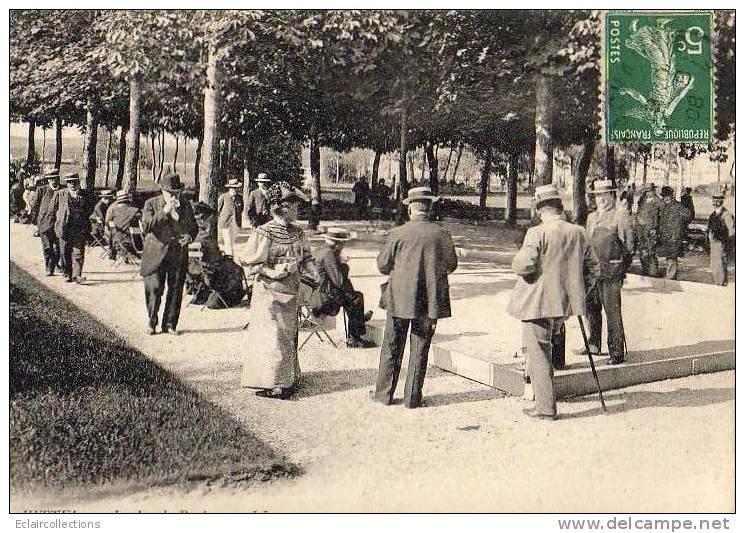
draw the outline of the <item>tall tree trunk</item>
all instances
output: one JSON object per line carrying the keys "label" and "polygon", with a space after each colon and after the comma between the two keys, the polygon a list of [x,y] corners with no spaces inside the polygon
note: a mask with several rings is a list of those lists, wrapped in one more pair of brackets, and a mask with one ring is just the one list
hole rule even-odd
{"label": "tall tree trunk", "polygon": [[28,133],[27,138],[27,147],[26,164],[29,166],[36,162],[35,141],[35,128],[36,124],[34,119],[29,119]]}
{"label": "tall tree trunk", "polygon": [[447,178],[454,149],[452,142],[450,144],[450,148],[447,161],[446,164],[443,175],[443,183],[447,183]]}
{"label": "tall tree trunk", "polygon": [[482,208],[486,208],[490,177],[492,166],[493,148],[488,148],[485,156],[484,165],[481,176],[479,185],[480,189],[479,200],[479,206]]}
{"label": "tall tree trunk", "polygon": [[142,77],[138,75],[133,77],[130,83],[130,118],[129,120],[130,128],[128,136],[127,153],[127,169],[125,186],[124,188],[127,193],[132,194],[136,192],[139,166],[139,153],[141,126],[141,110],[142,88]]}
{"label": "tall tree trunk", "polygon": [[407,139],[408,117],[408,109],[404,106],[400,114],[399,149],[399,181],[396,193],[396,205],[397,209],[396,214],[396,224],[402,224],[406,218],[406,210],[402,200],[408,195],[409,183],[407,177],[407,152],[408,148]]}
{"label": "tall tree trunk", "polygon": [[96,160],[97,152],[98,112],[96,106],[93,102],[89,102],[87,111],[86,132],[86,167],[85,188],[92,191],[95,187],[97,164]]}
{"label": "tall tree trunk", "polygon": [[251,191],[251,187],[254,176],[254,168],[253,161],[255,157],[255,151],[251,146],[249,142],[244,143],[243,168],[243,185],[242,194],[243,200],[242,227],[248,227],[248,210],[249,206],[248,199]]}
{"label": "tall tree trunk", "polygon": [[179,149],[179,139],[178,135],[175,135],[175,142],[176,140],[173,162],[173,172],[178,172],[177,169],[177,161]]}
{"label": "tall tree trunk", "polygon": [[510,225],[515,225],[517,218],[517,193],[518,171],[519,161],[520,157],[518,152],[513,152],[509,154],[509,169],[507,183],[504,220]]}
{"label": "tall tree trunk", "polygon": [[460,163],[464,147],[464,143],[461,141],[459,144],[458,152],[452,176],[452,180],[455,181],[457,177],[457,173]]}
{"label": "tall tree trunk", "polygon": [[379,172],[379,168],[382,155],[383,151],[376,149],[375,151],[372,168],[370,188],[374,198],[376,196],[378,188]]}
{"label": "tall tree trunk", "polygon": [[151,160],[151,177],[153,182],[157,182],[156,175],[156,165],[157,161],[155,147],[155,140],[156,136],[155,132],[150,132],[150,138]]}
{"label": "tall tree trunk", "polygon": [[[425,182],[425,178],[426,158],[425,149],[423,148],[420,170],[421,174],[420,175],[420,182],[423,183]],[[425,145],[427,144],[425,141]]]}
{"label": "tall tree trunk", "polygon": [[439,190],[438,162],[437,157],[434,151],[434,147],[432,143],[426,143],[425,148],[429,169],[429,185],[435,195]]}
{"label": "tall tree trunk", "polygon": [[311,175],[310,186],[311,208],[309,219],[309,230],[317,230],[322,215],[321,208],[321,172],[320,165],[321,161],[319,140],[316,134],[312,134],[310,142],[310,169]]}
{"label": "tall tree trunk", "polygon": [[534,180],[536,186],[550,184],[553,179],[553,151],[554,145],[552,136],[553,108],[553,102],[550,78],[546,75],[540,75],[537,80],[536,92],[535,125],[536,145],[535,143]]}
{"label": "tall tree trunk", "polygon": [[55,158],[54,167],[58,172],[61,167],[63,154],[62,147],[63,149],[62,138],[63,122],[61,117],[57,116],[55,120]]}
{"label": "tall tree trunk", "polygon": [[106,155],[106,166],[105,185],[108,189],[111,167],[111,161],[113,138],[113,128],[108,128],[108,141]]}
{"label": "tall tree trunk", "polygon": [[43,169],[46,162],[46,127],[42,127],[42,134],[43,132],[42,141],[41,161],[41,165]]}
{"label": "tall tree trunk", "polygon": [[648,166],[649,154],[645,153],[643,155],[643,168],[642,183],[644,186],[647,182],[648,170]]}
{"label": "tall tree trunk", "polygon": [[127,134],[128,132],[124,125],[121,125],[120,132],[118,150],[118,162],[115,186],[117,190],[121,189],[123,184],[124,178],[127,149]]}
{"label": "tall tree trunk", "polygon": [[586,190],[588,173],[595,148],[595,143],[594,138],[586,141],[583,145],[576,147],[572,156],[571,162],[572,178],[572,203],[573,219],[574,223],[584,226],[588,215],[588,206]]}
{"label": "tall tree trunk", "polygon": [[[203,143],[206,150],[202,158],[200,168],[200,183],[199,200],[209,204],[213,209],[217,209],[218,187],[220,178],[219,171],[220,149],[219,121],[221,114],[221,89],[222,77],[221,66],[218,61],[217,50],[215,44],[210,44],[207,68],[207,84],[204,90],[204,138]],[[210,232],[216,238],[216,224],[213,223]]]}
{"label": "tall tree trunk", "polygon": [[194,176],[195,198],[199,200],[200,194],[200,186],[201,180],[200,171],[202,154],[203,138],[203,132],[199,132],[197,140],[197,144],[195,156],[194,171]]}
{"label": "tall tree trunk", "polygon": [[606,145],[606,178],[614,181],[615,184],[616,180],[617,174],[616,172],[616,168],[615,147],[612,145]]}
{"label": "tall tree trunk", "polygon": [[159,165],[158,182],[162,177],[164,168],[165,150],[165,132],[162,128],[159,133]]}

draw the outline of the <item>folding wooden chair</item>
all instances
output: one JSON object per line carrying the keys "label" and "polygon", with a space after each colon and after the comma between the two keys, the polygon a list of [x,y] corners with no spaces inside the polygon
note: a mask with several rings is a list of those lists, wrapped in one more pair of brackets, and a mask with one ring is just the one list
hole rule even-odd
{"label": "folding wooden chair", "polygon": [[[127,264],[140,265],[140,255],[142,251],[142,232],[140,226],[132,226],[128,228],[129,246],[118,245],[114,245],[117,256],[114,262],[114,267],[126,262]],[[112,220],[108,222],[110,237],[111,240],[115,234],[120,231],[116,226]],[[140,273],[136,270],[131,277],[135,278]],[[138,245],[138,239],[140,242]]]}
{"label": "folding wooden chair", "polygon": [[101,247],[102,251],[99,257],[102,258],[108,254],[108,243],[106,238],[104,232],[98,233],[92,232],[90,233],[91,241],[91,247]]}
{"label": "folding wooden chair", "polygon": [[328,329],[335,329],[335,317],[323,315],[317,317],[313,315],[311,307],[307,304],[313,289],[301,283],[300,289],[298,297],[300,301],[298,308],[298,329],[308,334],[299,346],[298,350],[302,349],[311,337],[315,335],[321,342],[325,342],[324,337],[331,343],[334,348],[338,347],[328,333]]}

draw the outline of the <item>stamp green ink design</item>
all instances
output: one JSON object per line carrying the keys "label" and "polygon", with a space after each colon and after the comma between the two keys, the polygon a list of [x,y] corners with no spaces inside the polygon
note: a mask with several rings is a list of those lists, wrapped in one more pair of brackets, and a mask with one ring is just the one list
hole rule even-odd
{"label": "stamp green ink design", "polygon": [[605,96],[606,142],[610,144],[637,142],[649,143],[662,142],[709,143],[713,135],[713,104],[712,13],[704,11],[690,12],[607,12],[605,19]]}

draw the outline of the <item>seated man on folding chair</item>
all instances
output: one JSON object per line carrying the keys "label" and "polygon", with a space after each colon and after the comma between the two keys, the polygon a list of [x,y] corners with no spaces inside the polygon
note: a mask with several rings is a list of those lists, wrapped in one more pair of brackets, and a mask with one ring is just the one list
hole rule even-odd
{"label": "seated man on folding chair", "polygon": [[189,260],[187,270],[187,293],[193,295],[190,304],[198,304],[210,309],[217,309],[233,307],[242,301],[247,292],[243,269],[228,257],[222,253],[215,238],[211,235],[210,228],[215,211],[207,204],[203,202],[197,202],[193,206],[198,232],[194,240],[189,246]]}
{"label": "seated man on folding chair", "polygon": [[105,249],[106,243],[106,215],[114,197],[113,191],[109,190],[102,190],[100,199],[96,204],[90,217],[91,227],[90,233],[92,246],[99,246]]}
{"label": "seated man on folding chair", "polygon": [[105,226],[108,231],[109,247],[109,258],[115,261],[120,253],[122,254],[125,262],[134,262],[139,259],[141,255],[135,247],[129,228],[138,224],[140,218],[141,210],[131,204],[131,196],[123,190],[117,192],[115,203],[108,208],[105,218]]}
{"label": "seated man on folding chair", "polygon": [[321,280],[318,289],[312,294],[311,303],[314,315],[336,315],[343,306],[347,317],[347,346],[354,348],[367,348],[375,345],[363,337],[366,332],[365,324],[372,316],[372,311],[364,311],[364,298],[362,293],[354,289],[349,278],[349,266],[342,261],[341,254],[345,242],[352,239],[347,230],[340,228],[329,228],[324,238],[326,243],[312,251],[312,255],[319,272]]}

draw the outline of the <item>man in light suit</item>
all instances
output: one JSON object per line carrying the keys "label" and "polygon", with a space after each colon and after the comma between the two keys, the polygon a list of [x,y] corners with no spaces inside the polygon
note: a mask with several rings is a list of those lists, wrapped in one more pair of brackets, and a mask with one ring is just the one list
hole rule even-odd
{"label": "man in light suit", "polygon": [[148,334],[154,336],[163,292],[167,284],[166,299],[161,328],[163,333],[178,335],[177,327],[180,311],[188,259],[188,245],[197,235],[198,229],[191,204],[181,199],[183,187],[178,174],[168,174],[160,181],[161,195],[149,199],[145,202],[142,212],[143,249],[140,272],[144,279],[146,305],[149,317]]}
{"label": "man in light suit", "polygon": [[541,224],[529,229],[520,250],[512,262],[512,270],[518,277],[507,310],[510,315],[522,321],[523,348],[527,353],[527,369],[534,389],[536,405],[534,409],[525,413],[532,417],[554,420],[557,415],[553,384],[552,351],[552,339],[565,320],[570,316],[586,314],[586,295],[594,286],[599,274],[598,261],[586,238],[584,229],[562,219],[563,208],[559,193],[553,185],[537,187],[535,193],[536,208],[541,218]]}
{"label": "man in light suit", "polygon": [[406,336],[411,325],[409,368],[406,379],[404,405],[408,408],[418,408],[422,402],[422,389],[426,373],[428,354],[437,320],[451,316],[448,277],[457,267],[457,258],[451,235],[438,224],[429,220],[432,206],[439,198],[433,195],[429,187],[411,188],[403,203],[409,206],[410,221],[392,230],[383,249],[376,259],[380,273],[390,275],[383,296],[387,316],[380,356],[379,371],[373,399],[387,405],[392,403],[402,363]]}
{"label": "man in light suit", "polygon": [[226,185],[228,191],[220,195],[218,199],[218,231],[222,239],[226,254],[234,258],[234,246],[238,228],[237,217],[239,211],[236,206],[236,200],[238,197],[238,192],[242,187],[242,183],[236,179],[230,179]]}

